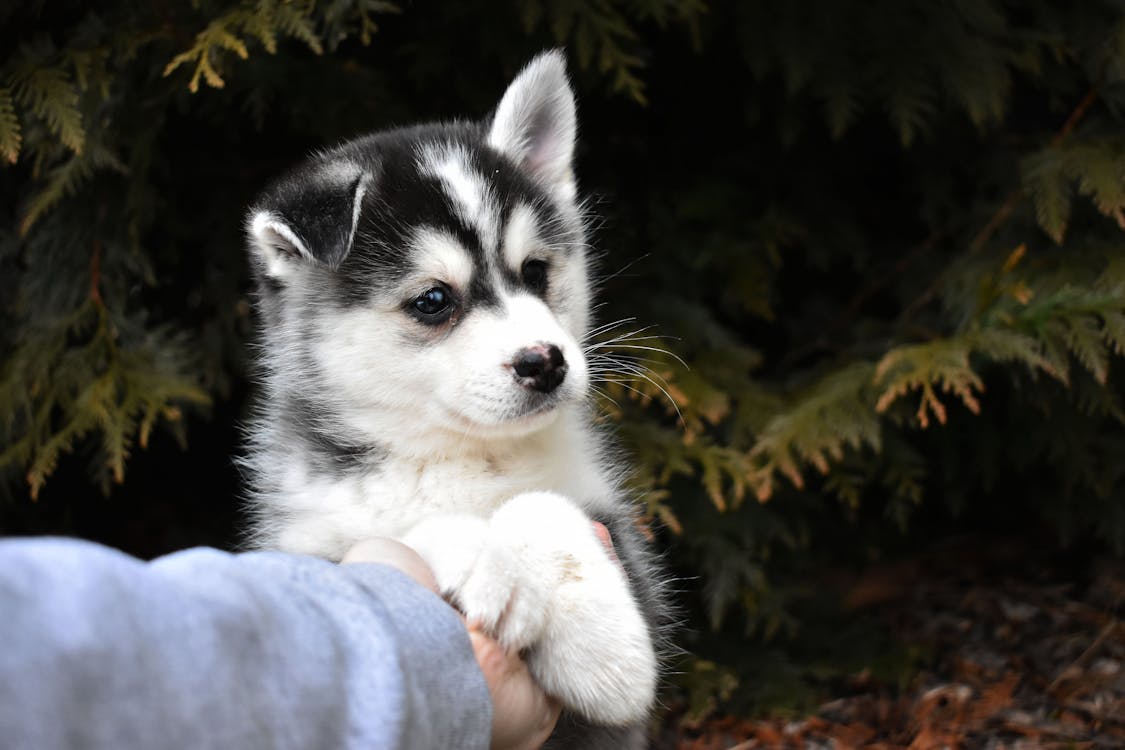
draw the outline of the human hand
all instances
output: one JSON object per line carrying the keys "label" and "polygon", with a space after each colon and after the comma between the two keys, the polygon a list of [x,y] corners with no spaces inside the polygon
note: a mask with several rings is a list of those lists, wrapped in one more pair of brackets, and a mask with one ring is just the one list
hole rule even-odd
{"label": "human hand", "polygon": [[562,708],[558,701],[546,695],[533,679],[526,665],[517,653],[505,650],[497,641],[484,633],[473,623],[468,628],[475,656],[489,686],[493,707],[491,750],[536,750],[544,744],[554,729]]}
{"label": "human hand", "polygon": [[[557,701],[547,696],[535,682],[518,654],[505,651],[498,642],[486,635],[474,624],[466,623],[475,657],[489,687],[493,708],[491,750],[536,750],[547,740],[556,725],[561,709]],[[357,543],[344,556],[342,563],[380,563],[399,569],[421,585],[440,595],[433,572],[419,554],[407,545],[389,538],[376,538]]]}
{"label": "human hand", "polygon": [[599,725],[629,727],[645,721],[654,702],[658,675],[657,656],[648,622],[622,565],[611,550],[612,541],[604,524],[594,524],[585,509],[571,499],[552,491],[523,492],[505,501],[487,518],[451,515],[432,517],[414,527],[405,540],[431,562],[442,591],[457,608],[504,647],[522,654],[536,683],[573,713]]}
{"label": "human hand", "polygon": [[421,556],[409,546],[390,538],[371,538],[353,545],[340,562],[345,564],[358,563],[373,563],[384,564],[398,569],[424,587],[440,595],[437,582],[429,566]]}
{"label": "human hand", "polygon": [[[561,706],[557,700],[546,695],[534,682],[524,662],[514,653],[505,651],[496,640],[489,637],[473,624],[469,624],[469,631],[475,654],[492,692],[494,713],[491,750],[533,750],[541,747],[549,737],[559,718]],[[595,532],[613,561],[619,565],[608,529],[601,523],[593,522]],[[502,718],[498,726],[497,714]]]}

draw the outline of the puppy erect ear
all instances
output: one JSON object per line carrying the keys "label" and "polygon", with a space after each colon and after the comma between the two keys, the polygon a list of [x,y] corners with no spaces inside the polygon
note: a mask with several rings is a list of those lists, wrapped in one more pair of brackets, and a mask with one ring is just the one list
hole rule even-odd
{"label": "puppy erect ear", "polygon": [[575,99],[567,78],[565,60],[561,51],[554,50],[539,55],[522,70],[506,91],[495,113],[488,136],[488,144],[511,158],[527,173],[562,198],[572,201],[576,192],[572,164],[576,135]]}
{"label": "puppy erect ear", "polygon": [[298,171],[285,178],[264,195],[250,213],[247,224],[252,253],[259,259],[266,274],[276,279],[285,279],[303,263],[320,264],[336,270],[352,248],[364,195],[371,181],[370,175],[356,165],[348,163],[322,163]]}

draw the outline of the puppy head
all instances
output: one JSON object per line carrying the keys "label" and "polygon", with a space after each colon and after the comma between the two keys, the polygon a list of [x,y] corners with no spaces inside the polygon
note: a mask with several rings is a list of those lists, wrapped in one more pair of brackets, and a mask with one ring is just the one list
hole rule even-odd
{"label": "puppy head", "polygon": [[549,52],[533,60],[510,85],[492,117],[484,122],[429,125],[367,136],[315,157],[273,186],[252,209],[247,223],[266,339],[265,360],[274,387],[297,389],[331,407],[356,428],[385,437],[386,429],[434,430],[483,438],[519,436],[546,426],[562,406],[585,398],[588,376],[580,343],[587,329],[589,304],[584,232],[572,169],[576,129],[574,100],[560,52]]}

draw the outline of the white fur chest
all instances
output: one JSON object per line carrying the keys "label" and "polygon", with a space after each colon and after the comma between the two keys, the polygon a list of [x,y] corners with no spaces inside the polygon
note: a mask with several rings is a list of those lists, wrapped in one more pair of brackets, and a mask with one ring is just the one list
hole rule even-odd
{"label": "white fur chest", "polygon": [[378,517],[378,522],[392,537],[404,533],[421,519],[455,512],[488,518],[501,503],[520,493],[535,490],[551,490],[572,496],[574,487],[561,486],[546,457],[540,457],[541,467],[529,456],[512,457],[486,454],[472,457],[465,456],[432,458],[393,458],[387,461],[383,470],[364,479],[365,493]]}
{"label": "white fur chest", "polygon": [[451,514],[466,514],[488,519],[502,503],[524,492],[551,491],[569,498],[590,512],[614,503],[614,487],[597,455],[599,440],[574,419],[563,417],[555,427],[525,440],[484,448],[468,442],[460,452],[428,455],[389,454],[372,471],[332,477],[314,471],[297,458],[284,469],[281,491],[272,497],[275,545],[280,549],[338,559],[354,542],[377,536],[400,538],[425,519]]}

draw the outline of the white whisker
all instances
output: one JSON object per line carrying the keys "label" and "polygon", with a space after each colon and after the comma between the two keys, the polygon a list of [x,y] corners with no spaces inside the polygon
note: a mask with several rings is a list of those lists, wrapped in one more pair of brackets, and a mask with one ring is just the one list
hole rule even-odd
{"label": "white whisker", "polygon": [[614,348],[619,348],[643,350],[664,354],[672,358],[686,369],[690,369],[686,362],[677,355],[670,351],[659,347],[654,347],[641,345],[623,344],[617,344]]}
{"label": "white whisker", "polygon": [[[613,383],[633,392],[646,399],[652,399],[651,394],[646,393],[624,381],[612,379],[603,379],[599,382]],[[682,424],[686,424],[683,418],[679,408],[675,401],[667,391],[658,384],[650,380],[650,382],[661,391],[673,408],[677,416],[678,421]]]}
{"label": "white whisker", "polygon": [[621,408],[619,403],[603,389],[599,388],[591,383],[589,388],[600,397],[610,402],[620,410]]}
{"label": "white whisker", "polygon": [[636,317],[629,317],[598,326],[590,330],[583,338],[584,341],[591,337],[620,326],[635,321]]}
{"label": "white whisker", "polygon": [[[655,327],[653,324],[627,333],[619,334],[614,337],[604,341],[598,342],[594,345],[606,345],[614,343],[618,341],[628,340]],[[624,319],[618,323],[632,322],[632,319]]]}
{"label": "white whisker", "polygon": [[[677,403],[666,388],[643,372],[638,371],[631,373],[636,377],[645,380],[655,387],[662,393],[674,410],[678,419],[682,424],[686,424]],[[602,377],[599,382],[615,383],[635,392],[647,398],[651,398],[651,394],[646,394],[638,389],[629,385],[625,381]]]}

